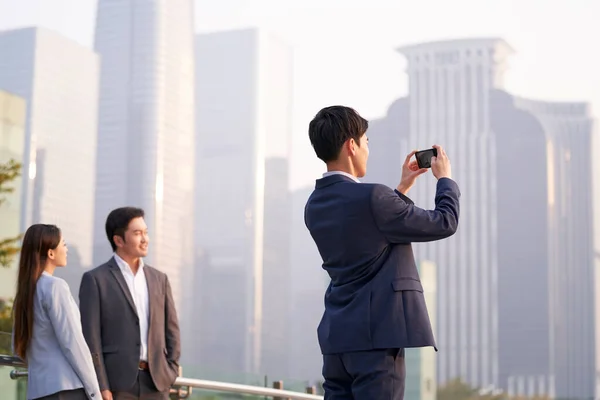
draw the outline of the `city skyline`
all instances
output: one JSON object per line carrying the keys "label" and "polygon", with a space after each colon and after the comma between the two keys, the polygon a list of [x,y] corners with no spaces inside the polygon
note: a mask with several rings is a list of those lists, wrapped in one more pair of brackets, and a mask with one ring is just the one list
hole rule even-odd
{"label": "city skyline", "polygon": [[[397,55],[394,49],[405,44],[428,42],[432,40],[495,36],[507,39],[518,52],[518,56],[511,59],[511,68],[506,77],[506,89],[519,96],[556,101],[589,101],[593,106],[594,116],[599,117],[600,103],[600,76],[594,72],[600,69],[600,57],[577,45],[600,33],[600,28],[587,10],[593,5],[593,0],[574,0],[564,7],[556,5],[544,8],[545,18],[540,19],[538,0],[509,1],[487,0],[457,0],[450,3],[438,0],[427,3],[412,3],[410,7],[392,0],[351,0],[348,7],[340,8],[336,0],[287,0],[281,1],[253,0],[252,7],[240,0],[217,2],[213,0],[195,0],[195,33],[205,33],[252,27],[266,29],[294,47],[294,123],[292,143],[294,154],[291,164],[290,189],[295,190],[308,185],[323,172],[323,165],[315,159],[306,137],[306,124],[321,107],[332,104],[344,104],[354,107],[369,119],[382,118],[393,101],[407,93],[408,83],[404,70],[407,61]],[[39,25],[55,29],[75,41],[91,48],[93,43],[96,7],[96,0],[55,0],[56,8],[39,0],[25,0],[15,3],[10,0],[0,0],[0,27]],[[570,29],[556,29],[557,21]],[[333,22],[337,29],[330,29]]]}
{"label": "city skyline", "polygon": [[[322,167],[312,152],[306,133],[308,104],[315,114],[322,103],[336,99],[325,86],[298,85],[296,47],[261,28],[226,30],[194,35],[193,1],[181,0],[168,13],[160,3],[146,8],[98,0],[95,52],[43,27],[0,32],[0,53],[23,54],[0,63],[0,89],[24,96],[42,126],[52,128],[53,140],[28,139],[23,151],[29,192],[22,225],[39,220],[57,223],[73,236],[79,266],[88,268],[106,261],[111,253],[103,228],[109,209],[125,204],[144,207],[152,241],[148,261],[169,275],[183,326],[185,366],[208,362],[215,371],[319,380],[321,361],[315,334],[327,280],[320,269],[320,259],[298,213]],[[463,196],[462,224],[458,236],[438,245],[416,245],[418,258],[436,263],[436,337],[442,350],[436,355],[438,385],[459,376],[475,386],[563,393],[587,394],[593,381],[589,369],[600,366],[592,283],[599,214],[592,209],[598,198],[585,194],[598,167],[592,162],[593,116],[588,103],[535,101],[509,91],[503,81],[512,47],[501,37],[466,37],[462,39],[418,42],[401,48],[395,58],[407,61],[406,75],[400,68],[390,86],[407,76],[408,96],[395,96],[383,118],[370,119],[371,160],[367,177],[395,188],[405,152],[439,142],[448,149]],[[503,188],[524,175],[547,186],[548,197],[529,192],[529,180],[514,185],[524,199],[529,195],[548,206],[538,213],[524,213],[512,222],[509,211],[522,203],[498,204]],[[500,256],[502,247],[524,239],[517,224],[526,217],[548,229],[548,238],[541,227],[529,248]],[[421,207],[432,208],[434,179],[424,176],[410,194]],[[502,176],[499,165],[510,166],[509,156],[520,146],[531,151],[517,154],[537,164],[521,176],[517,167]],[[543,301],[531,301],[518,313],[519,301],[505,301],[524,281]],[[4,37],[31,31],[48,40],[29,41],[30,46],[2,45]],[[34,61],[29,50],[59,42],[69,50],[58,52],[46,47]],[[519,113],[527,113],[541,125],[519,125]],[[539,335],[534,345],[521,341],[529,328]],[[361,76],[342,83],[349,90],[362,85]],[[32,76],[39,94],[20,84]],[[579,330],[557,326],[557,321],[571,321]],[[567,355],[560,346],[579,338]],[[62,71],[57,67],[64,61],[78,67]],[[76,160],[78,168],[64,168],[65,160]],[[540,131],[552,138],[548,146],[540,140]],[[51,212],[57,205],[64,208],[65,217]],[[76,132],[84,150],[71,140]],[[60,150],[67,150],[72,158],[59,157]],[[400,87],[386,89],[388,94],[403,91]],[[327,64],[327,59],[316,59],[314,65]],[[565,376],[562,381],[555,379],[556,370]],[[65,185],[67,175],[77,185]],[[53,66],[37,75],[42,65]],[[72,198],[83,199],[72,207]],[[520,50],[510,60],[521,58]]]}

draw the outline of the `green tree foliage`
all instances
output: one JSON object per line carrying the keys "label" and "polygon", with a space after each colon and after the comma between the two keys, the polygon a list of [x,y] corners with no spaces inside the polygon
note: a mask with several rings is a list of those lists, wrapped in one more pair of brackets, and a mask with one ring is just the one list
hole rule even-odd
{"label": "green tree foliage", "polygon": [[[6,163],[0,163],[0,208],[6,200],[5,195],[13,192],[15,188],[12,184],[20,175],[21,168],[21,164],[13,160],[11,160]],[[19,251],[18,242],[20,239],[20,235],[12,238],[0,238],[0,266],[5,268],[10,266],[15,257]]]}
{"label": "green tree foliage", "polygon": [[437,400],[508,400],[508,397],[504,393],[496,394],[481,394],[480,390],[472,387],[464,382],[459,378],[447,382],[444,386],[438,386],[437,395]]}
{"label": "green tree foliage", "polygon": [[[20,176],[21,164],[13,160],[4,163],[0,163],[0,208],[6,201],[6,195],[12,193],[15,189],[13,183]],[[12,319],[11,314],[12,306],[11,302],[5,299],[0,299],[0,354],[11,354],[11,341],[10,332],[12,332]],[[0,267],[9,268],[19,252],[19,242],[21,235],[10,238],[0,238]]]}

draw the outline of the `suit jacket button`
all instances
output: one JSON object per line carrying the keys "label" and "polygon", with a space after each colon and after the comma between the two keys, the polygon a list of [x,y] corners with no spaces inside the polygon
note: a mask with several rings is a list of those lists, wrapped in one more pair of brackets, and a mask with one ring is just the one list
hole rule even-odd
{"label": "suit jacket button", "polygon": [[95,394],[93,393],[89,396],[91,397],[95,397]]}

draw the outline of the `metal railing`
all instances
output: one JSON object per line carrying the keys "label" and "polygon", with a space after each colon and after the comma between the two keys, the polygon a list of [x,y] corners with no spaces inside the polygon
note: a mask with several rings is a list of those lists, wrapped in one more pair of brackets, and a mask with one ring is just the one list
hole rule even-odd
{"label": "metal railing", "polygon": [[[171,390],[171,399],[187,399],[192,393],[193,388],[213,392],[222,392],[252,395],[263,396],[277,400],[323,400],[322,396],[316,395],[316,389],[313,387],[306,388],[306,393],[283,390],[283,384],[280,380],[273,383],[274,388],[271,388],[233,383],[187,378],[180,376],[176,380]],[[0,366],[7,366],[17,368],[25,368],[26,366],[19,358],[5,355],[0,355]],[[11,379],[19,379],[28,375],[27,371],[16,369],[10,372]]]}

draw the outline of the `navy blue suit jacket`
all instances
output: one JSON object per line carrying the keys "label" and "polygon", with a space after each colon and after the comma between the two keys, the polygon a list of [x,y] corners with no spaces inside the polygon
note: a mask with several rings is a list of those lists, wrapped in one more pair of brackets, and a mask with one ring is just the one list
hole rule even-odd
{"label": "navy blue suit jacket", "polygon": [[325,294],[325,311],[318,328],[318,338],[323,355],[366,350],[435,346],[433,335],[411,243],[440,240],[454,234],[458,227],[460,190],[452,179],[443,178],[438,181],[434,211],[417,208],[410,199],[384,185],[360,183],[338,173],[317,180],[315,189],[305,205],[305,223],[322,256],[323,266],[332,280]]}

